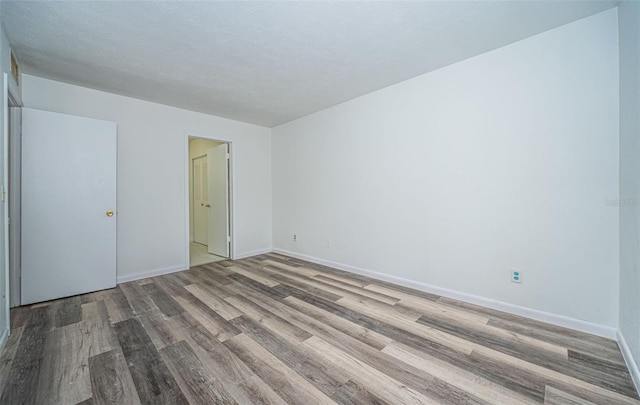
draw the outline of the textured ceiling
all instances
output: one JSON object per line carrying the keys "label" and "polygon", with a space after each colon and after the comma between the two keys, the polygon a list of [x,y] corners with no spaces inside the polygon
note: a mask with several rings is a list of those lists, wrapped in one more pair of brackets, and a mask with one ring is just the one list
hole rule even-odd
{"label": "textured ceiling", "polygon": [[70,83],[270,127],[283,123],[367,93],[601,11],[616,5],[614,1],[469,1],[380,2],[219,2],[163,1],[70,1],[58,2],[2,1],[0,7],[2,22],[24,72]]}

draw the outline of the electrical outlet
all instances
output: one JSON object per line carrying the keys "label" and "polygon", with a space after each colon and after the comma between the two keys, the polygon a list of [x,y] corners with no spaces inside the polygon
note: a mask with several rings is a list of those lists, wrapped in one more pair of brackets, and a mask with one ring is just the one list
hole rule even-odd
{"label": "electrical outlet", "polygon": [[512,269],[511,272],[511,282],[516,283],[522,283],[522,271],[517,269]]}
{"label": "electrical outlet", "polygon": [[297,235],[295,234],[293,234],[293,241],[296,242],[297,240]]}

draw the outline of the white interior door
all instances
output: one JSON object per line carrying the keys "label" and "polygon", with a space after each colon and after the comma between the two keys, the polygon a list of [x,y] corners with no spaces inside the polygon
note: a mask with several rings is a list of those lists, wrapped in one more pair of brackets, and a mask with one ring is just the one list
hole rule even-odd
{"label": "white interior door", "polygon": [[22,114],[22,305],[114,287],[116,283],[116,175],[116,123],[24,108]]}
{"label": "white interior door", "polygon": [[208,172],[209,217],[209,222],[208,249],[209,253],[229,258],[230,248],[229,219],[229,197],[228,174],[228,163],[229,159],[228,148],[228,144],[221,144],[207,150]]}
{"label": "white interior door", "polygon": [[208,188],[207,157],[204,156],[193,159],[193,194],[194,232],[194,241],[204,245],[208,245],[208,231],[209,213]]}

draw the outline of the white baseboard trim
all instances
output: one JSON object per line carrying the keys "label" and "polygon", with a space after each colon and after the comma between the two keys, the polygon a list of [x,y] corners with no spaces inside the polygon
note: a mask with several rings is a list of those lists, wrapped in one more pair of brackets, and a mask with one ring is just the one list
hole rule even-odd
{"label": "white baseboard trim", "polygon": [[548,323],[616,340],[616,328],[601,325],[561,315],[555,314],[479,296],[461,292],[386,274],[377,272],[302,254],[286,250],[274,248],[273,252],[285,255],[334,268],[405,286],[411,288],[470,303]]}
{"label": "white baseboard trim", "polygon": [[177,265],[179,266],[174,266],[152,270],[120,276],[117,276],[117,284],[119,284],[132,281],[171,273],[186,270],[189,268],[187,265]]}
{"label": "white baseboard trim", "polygon": [[640,396],[640,371],[638,362],[634,358],[630,349],[621,331],[619,329],[617,332],[617,339],[624,359],[636,388],[636,390]]}
{"label": "white baseboard trim", "polygon": [[10,334],[10,330],[6,328],[0,337],[0,351],[1,353],[4,347],[7,342],[8,338]]}
{"label": "white baseboard trim", "polygon": [[270,253],[274,250],[270,248],[262,248],[264,249],[260,249],[247,252],[240,253],[236,255],[235,260],[243,259],[249,257],[263,254]]}

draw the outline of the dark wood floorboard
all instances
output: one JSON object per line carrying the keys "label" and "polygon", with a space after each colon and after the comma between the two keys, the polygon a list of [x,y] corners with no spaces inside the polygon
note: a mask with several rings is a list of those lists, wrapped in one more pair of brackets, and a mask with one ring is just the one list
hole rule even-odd
{"label": "dark wood floorboard", "polygon": [[36,403],[36,397],[37,391],[33,388],[38,386],[38,382],[41,366],[44,346],[46,338],[46,333],[40,328],[36,326],[26,326],[22,333],[22,337],[14,358],[4,389],[0,398],[0,404],[31,404]]}
{"label": "dark wood floorboard", "polygon": [[115,349],[90,357],[89,362],[89,369],[92,392],[91,403],[95,405],[110,404],[128,404],[135,405],[140,404],[140,400],[125,359],[120,349]]}
{"label": "dark wood floorboard", "polygon": [[235,261],[223,261],[180,272],[122,284],[113,289],[12,309],[12,333],[0,357],[0,404],[368,404],[456,404],[640,405],[640,401],[615,341],[350,273],[272,253]]}
{"label": "dark wood floorboard", "polygon": [[[174,376],[169,370],[140,321],[135,318],[130,318],[114,325],[121,347],[138,394],[143,404],[154,404],[162,401],[167,392],[179,391]],[[172,399],[177,394],[171,394]]]}
{"label": "dark wood floorboard", "polygon": [[227,391],[217,375],[206,367],[199,359],[191,347],[186,342],[182,341],[181,342],[162,348],[161,353],[190,403],[203,404],[237,404],[236,400]]}

